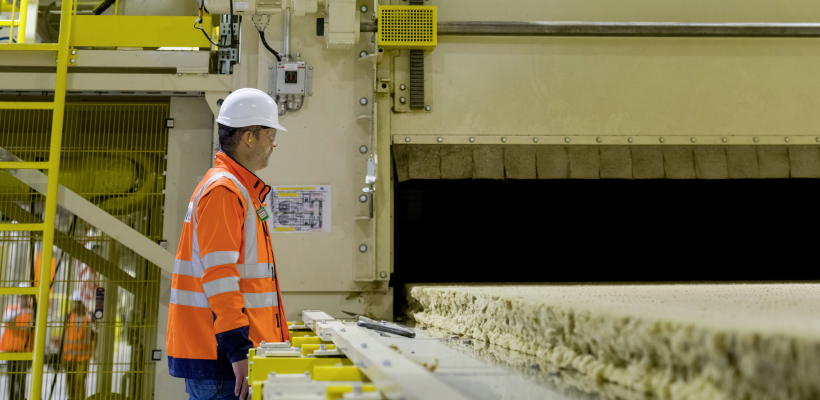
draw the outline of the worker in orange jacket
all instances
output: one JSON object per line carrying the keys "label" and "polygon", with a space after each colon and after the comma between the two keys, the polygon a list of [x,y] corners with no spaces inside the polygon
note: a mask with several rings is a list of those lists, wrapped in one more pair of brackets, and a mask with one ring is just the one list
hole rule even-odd
{"label": "worker in orange jacket", "polygon": [[239,89],[225,98],[217,118],[221,151],[217,153],[214,167],[207,172],[191,197],[176,257],[172,285],[166,346],[167,344],[169,371],[173,377],[185,378],[189,399],[243,399],[247,396],[248,350],[262,342],[283,342],[289,339],[267,223],[268,215],[265,199],[271,189],[254,173],[266,167],[273,149],[277,130],[286,130],[279,125],[276,103],[265,93],[256,89]]}
{"label": "worker in orange jacket", "polygon": [[93,354],[96,336],[88,311],[83,302],[79,291],[75,291],[72,300],[72,308],[65,325],[66,330],[62,353],[63,366],[67,372],[68,400],[79,400],[86,399],[86,383],[89,367],[89,361]]}
{"label": "worker in orange jacket", "polygon": [[[33,309],[33,300],[31,295],[20,295],[18,308],[4,318],[3,323],[5,330],[0,341],[0,352],[15,352],[28,353],[33,351],[34,340]],[[26,396],[26,387],[27,373],[31,366],[32,360],[9,360],[7,372],[9,377],[8,400],[24,400]]]}

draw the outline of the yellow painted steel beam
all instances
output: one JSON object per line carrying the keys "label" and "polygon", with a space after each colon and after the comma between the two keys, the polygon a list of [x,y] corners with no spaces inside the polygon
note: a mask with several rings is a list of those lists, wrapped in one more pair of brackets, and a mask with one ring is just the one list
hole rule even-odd
{"label": "yellow painted steel beam", "polygon": [[0,290],[0,295],[34,295],[38,294],[39,289],[36,287],[2,287]]}
{"label": "yellow painted steel beam", "polygon": [[0,51],[8,50],[19,51],[56,51],[59,49],[59,45],[57,44],[35,43],[37,44],[0,44]]}
{"label": "yellow painted steel beam", "polygon": [[33,223],[35,224],[27,223],[14,224],[6,223],[2,223],[0,226],[0,231],[44,231],[46,226],[42,223]]}
{"label": "yellow painted steel beam", "polygon": [[50,166],[50,162],[41,162],[5,161],[0,163],[0,169],[46,169]]}
{"label": "yellow painted steel beam", "polygon": [[0,102],[0,109],[26,109],[30,110],[35,109],[54,109],[54,103],[50,102]]}
{"label": "yellow painted steel beam", "polygon": [[17,20],[0,20],[0,26],[19,26],[21,25],[21,21]]}
{"label": "yellow painted steel beam", "polygon": [[54,106],[52,114],[51,136],[49,152],[49,163],[44,222],[41,263],[40,269],[39,298],[36,309],[35,337],[33,351],[33,360],[29,400],[41,400],[43,379],[48,315],[50,283],[51,277],[50,272],[55,232],[58,187],[59,167],[63,130],[68,64],[70,55],[69,48],[73,14],[72,9],[76,0],[63,0],[61,10],[56,77],[56,83],[54,91]]}
{"label": "yellow painted steel beam", "polygon": [[32,360],[33,353],[0,353],[0,360],[4,360],[8,361],[15,360],[15,361],[20,360]]}
{"label": "yellow painted steel beam", "polygon": [[[198,30],[193,28],[195,18],[190,16],[145,16],[77,15],[72,25],[71,46],[104,47],[145,47],[149,48],[168,47],[211,47],[211,43]],[[203,18],[203,29],[207,32],[211,31],[210,19]]]}

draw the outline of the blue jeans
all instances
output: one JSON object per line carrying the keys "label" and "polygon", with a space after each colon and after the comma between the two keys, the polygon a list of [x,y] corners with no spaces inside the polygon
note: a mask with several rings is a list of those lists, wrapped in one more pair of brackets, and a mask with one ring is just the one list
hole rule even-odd
{"label": "blue jeans", "polygon": [[221,400],[225,399],[234,400],[239,398],[234,395],[236,380],[193,379],[185,379],[186,391],[189,395],[189,400]]}

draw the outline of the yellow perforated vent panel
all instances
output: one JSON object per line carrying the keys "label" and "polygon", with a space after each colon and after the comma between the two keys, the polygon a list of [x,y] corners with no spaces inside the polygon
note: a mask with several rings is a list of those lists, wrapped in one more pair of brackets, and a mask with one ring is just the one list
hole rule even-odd
{"label": "yellow perforated vent panel", "polygon": [[407,49],[432,50],[437,45],[437,22],[435,6],[379,6],[378,33],[379,46],[388,49]]}

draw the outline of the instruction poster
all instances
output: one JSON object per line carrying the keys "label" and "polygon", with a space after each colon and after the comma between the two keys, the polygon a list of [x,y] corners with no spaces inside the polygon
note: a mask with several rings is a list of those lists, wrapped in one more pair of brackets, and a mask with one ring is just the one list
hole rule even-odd
{"label": "instruction poster", "polygon": [[290,185],[288,186],[274,186],[271,192],[271,208],[272,214],[271,223],[273,232],[288,233],[307,233],[330,232],[331,226],[331,185]]}

